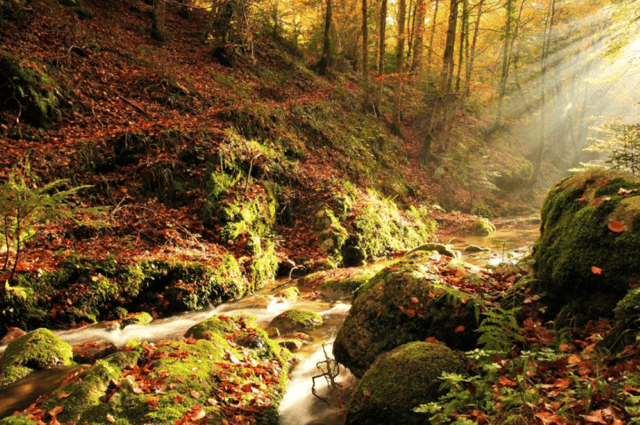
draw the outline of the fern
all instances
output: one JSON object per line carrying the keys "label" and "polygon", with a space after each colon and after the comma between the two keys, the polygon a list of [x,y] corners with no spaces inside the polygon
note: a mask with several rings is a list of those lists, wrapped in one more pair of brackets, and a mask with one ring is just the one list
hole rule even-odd
{"label": "fern", "polygon": [[524,330],[517,322],[516,315],[520,308],[517,307],[507,310],[497,307],[483,312],[484,319],[476,331],[480,334],[478,342],[486,351],[509,352],[515,341],[523,342],[524,338],[519,332]]}

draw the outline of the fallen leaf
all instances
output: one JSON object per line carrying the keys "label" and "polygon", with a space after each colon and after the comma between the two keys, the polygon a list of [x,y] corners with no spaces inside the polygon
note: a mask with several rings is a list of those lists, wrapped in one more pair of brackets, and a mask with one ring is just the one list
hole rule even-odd
{"label": "fallen leaf", "polygon": [[608,224],[608,228],[613,232],[617,233],[624,232],[626,229],[624,225],[624,224],[619,221],[615,220],[617,221],[613,221]]}
{"label": "fallen leaf", "polygon": [[465,331],[465,327],[461,325],[457,327],[456,328],[454,332],[456,333],[460,333]]}
{"label": "fallen leaf", "polygon": [[602,274],[602,269],[598,267],[594,266],[592,266],[591,269],[591,271],[593,274],[600,275]]}

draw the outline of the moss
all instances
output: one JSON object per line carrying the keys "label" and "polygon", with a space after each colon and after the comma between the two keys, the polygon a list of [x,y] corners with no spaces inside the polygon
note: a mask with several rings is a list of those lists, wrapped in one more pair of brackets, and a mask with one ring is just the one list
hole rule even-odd
{"label": "moss", "polygon": [[371,268],[343,268],[341,269],[316,272],[301,278],[297,281],[299,286],[320,291],[330,296],[340,296],[351,295],[357,288],[366,283],[375,275],[377,271]]}
{"label": "moss", "polygon": [[258,289],[264,286],[267,282],[272,281],[276,273],[278,266],[278,259],[276,253],[275,245],[272,240],[260,238],[258,235],[252,235],[248,238],[247,247],[252,256],[248,261],[246,265],[247,273],[249,279],[252,285],[252,290]]}
{"label": "moss", "polygon": [[22,378],[34,370],[52,366],[67,365],[73,364],[73,356],[72,347],[67,343],[61,340],[47,329],[38,329],[22,336],[10,343],[0,359],[0,386],[9,384]]}
{"label": "moss", "polygon": [[[362,377],[377,356],[408,342],[424,340],[429,337],[433,337],[456,349],[468,350],[475,346],[476,338],[474,331],[478,325],[480,311],[484,304],[482,299],[447,286],[435,272],[440,266],[434,267],[433,263],[438,257],[431,258],[427,253],[417,252],[386,267],[354,293],[352,306],[335,340],[333,351],[336,360],[348,367],[355,376]],[[476,277],[464,269],[461,279],[473,281]]]}
{"label": "moss", "polygon": [[476,236],[487,236],[495,233],[496,229],[494,225],[485,217],[478,217],[474,222],[471,229],[472,234]]}
{"label": "moss", "polygon": [[276,295],[276,297],[278,297],[290,302],[296,302],[300,296],[300,292],[298,288],[294,286],[292,286],[279,291]]}
{"label": "moss", "polygon": [[149,313],[145,312],[139,312],[137,313],[130,313],[125,315],[121,320],[122,328],[132,325],[146,325],[152,322],[153,318]]}
{"label": "moss", "polygon": [[640,288],[633,288],[617,304],[613,311],[614,315],[614,319],[612,325],[613,330],[607,338],[609,345],[616,350],[634,342],[640,330]]}
{"label": "moss", "polygon": [[[640,187],[640,179],[629,174],[604,170],[592,170],[572,177],[560,183],[547,194],[541,213],[541,235],[534,247],[534,272],[537,279],[533,289],[540,293],[545,293],[550,313],[556,315],[562,311],[562,317],[576,318],[580,321],[609,316],[616,304],[628,292],[629,284],[640,278],[640,246],[637,241],[640,236],[639,216],[635,213],[637,194],[618,194],[621,188],[632,189]],[[607,226],[615,219],[621,220],[625,227],[624,232],[614,232]]]}
{"label": "moss", "polygon": [[23,414],[17,414],[19,415],[15,415],[7,417],[1,420],[0,419],[0,424],[3,425],[37,425],[37,422],[34,421],[28,418]]}
{"label": "moss", "polygon": [[380,199],[374,192],[370,192],[365,202],[365,206],[356,214],[349,237],[342,250],[345,265],[350,266],[359,265],[370,259],[382,257],[394,251],[409,249],[423,243],[431,238],[435,231],[435,222],[428,218],[428,211],[411,208],[405,213],[399,210],[397,206],[393,201]]}
{"label": "moss", "polygon": [[231,316],[220,315],[218,316],[213,316],[193,326],[185,333],[185,337],[204,338],[208,338],[208,335],[222,334],[227,333],[232,333],[236,330],[248,327],[256,327],[256,319],[253,315]]}
{"label": "moss", "polygon": [[463,356],[451,350],[442,344],[423,342],[412,342],[397,348],[378,357],[371,367],[364,375],[356,387],[347,406],[344,423],[356,425],[397,423],[408,424],[425,424],[425,415],[411,411],[418,405],[437,400],[439,393],[440,382],[439,378],[442,372],[455,373],[466,373],[466,362]]}
{"label": "moss", "polygon": [[63,92],[59,84],[46,73],[45,67],[32,61],[22,60],[4,51],[0,51],[0,98],[5,99],[0,104],[0,108],[9,108],[17,110],[19,115],[25,117],[27,121],[36,126],[46,127],[60,115],[59,108],[64,102]]}
{"label": "moss", "polygon": [[290,309],[276,316],[271,322],[269,326],[272,328],[276,328],[281,332],[288,332],[297,331],[312,327],[318,326],[323,323],[322,317],[317,312],[295,309]]}

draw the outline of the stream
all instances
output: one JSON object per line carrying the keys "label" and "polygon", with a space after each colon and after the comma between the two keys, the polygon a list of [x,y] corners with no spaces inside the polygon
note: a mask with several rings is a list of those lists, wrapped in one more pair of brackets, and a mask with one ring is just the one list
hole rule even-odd
{"label": "stream", "polygon": [[[164,339],[179,339],[192,326],[213,315],[224,313],[230,315],[249,313],[257,317],[259,326],[266,328],[273,318],[287,309],[296,308],[316,311],[323,317],[324,323],[310,331],[311,342],[295,352],[298,362],[292,369],[286,393],[279,408],[281,425],[312,425],[335,424],[342,422],[340,402],[347,402],[350,393],[357,383],[357,379],[343,368],[336,379],[338,394],[333,393],[322,376],[315,379],[316,396],[312,393],[313,377],[321,374],[317,365],[326,360],[325,353],[332,355],[332,343],[350,308],[350,297],[335,298],[317,297],[301,288],[301,295],[297,302],[287,302],[273,295],[286,287],[296,285],[296,280],[277,280],[251,296],[209,309],[156,320],[146,326],[130,326],[117,330],[109,330],[99,323],[79,329],[54,332],[62,339],[75,346],[91,342],[111,342],[122,350],[130,339],[154,342]],[[529,253],[538,233],[539,221],[533,218],[495,220],[497,231],[488,237],[463,236],[444,241],[461,251],[469,245],[491,248],[491,250],[467,255],[463,254],[464,259],[480,266],[495,266],[503,262],[514,262]],[[18,382],[0,389],[0,418],[10,415],[15,411],[25,409],[41,395],[51,392],[69,375],[81,366],[69,366],[35,372]],[[5,347],[0,347],[1,354]]]}

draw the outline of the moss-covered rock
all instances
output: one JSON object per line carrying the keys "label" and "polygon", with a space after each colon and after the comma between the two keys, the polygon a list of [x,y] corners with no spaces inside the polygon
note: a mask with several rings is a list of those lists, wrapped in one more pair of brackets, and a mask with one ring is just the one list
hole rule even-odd
{"label": "moss-covered rock", "polygon": [[290,309],[276,316],[271,322],[269,326],[278,330],[283,333],[303,330],[309,328],[318,326],[323,323],[322,317],[316,312],[297,309]]}
{"label": "moss-covered rock", "polygon": [[413,342],[401,346],[387,353],[380,355],[358,383],[350,399],[345,416],[345,425],[410,424],[425,424],[425,414],[415,413],[412,409],[421,404],[437,400],[440,384],[439,378],[442,372],[453,373],[466,373],[466,363],[464,356],[455,352],[444,345],[426,342]]}
{"label": "moss-covered rock", "polygon": [[617,302],[623,298],[632,284],[640,280],[640,196],[634,189],[640,188],[640,179],[630,174],[611,170],[597,169],[575,175],[561,182],[548,193],[542,207],[540,237],[534,247],[534,271],[536,279],[534,290],[545,294],[550,314],[556,314],[563,310],[563,315],[573,316],[584,320],[610,316]]}
{"label": "moss-covered rock", "polygon": [[293,302],[297,301],[300,295],[300,293],[299,289],[295,286],[290,286],[290,287],[283,289],[277,293],[276,294],[275,296],[289,302]]}
{"label": "moss-covered rock", "polygon": [[487,218],[483,217],[478,217],[474,222],[471,229],[472,234],[476,236],[487,236],[495,233],[496,229],[494,225]]}
{"label": "moss-covered rock", "polygon": [[35,370],[53,366],[68,365],[73,363],[73,354],[71,345],[63,341],[57,337],[48,329],[37,329],[18,338],[8,345],[0,360],[0,386],[6,385],[16,381],[24,377]]}
{"label": "moss-covered rock", "polygon": [[123,351],[99,361],[22,414],[0,422],[5,424],[28,419],[27,415],[41,420],[49,412],[56,412],[56,419],[61,423],[119,424],[124,425],[145,423],[163,425],[179,422],[223,424],[243,415],[248,422],[267,425],[277,425],[277,407],[285,388],[291,354],[268,337],[264,331],[254,327],[256,320],[253,316],[215,316],[194,326],[187,333],[188,337],[151,344],[133,342]]}
{"label": "moss-covered rock", "polygon": [[[211,265],[192,262],[157,260],[147,260],[124,266],[119,264],[114,258],[98,261],[80,257],[70,256],[58,269],[43,275],[19,275],[7,291],[0,293],[0,319],[9,326],[17,326],[24,329],[32,329],[43,326],[58,328],[121,318],[126,310],[151,312],[160,316],[178,312],[202,309],[233,298],[239,298],[256,288],[243,275],[237,260],[231,254],[218,254],[210,257]],[[274,261],[262,260],[269,263],[275,269]],[[259,273],[257,268],[251,273]]]}
{"label": "moss-covered rock", "polygon": [[484,304],[482,299],[450,287],[441,276],[440,267],[446,268],[448,264],[459,269],[457,279],[466,279],[471,286],[478,278],[466,263],[443,256],[432,256],[423,252],[416,252],[386,267],[355,292],[352,307],[336,337],[333,350],[336,360],[349,368],[355,376],[362,377],[366,371],[378,356],[408,342],[424,340],[433,337],[456,349],[466,350],[475,347],[476,337],[473,330],[478,326],[479,314]]}
{"label": "moss-covered rock", "polygon": [[424,208],[417,209],[412,206],[406,211],[401,211],[393,201],[388,199],[381,199],[375,192],[371,192],[361,201],[365,205],[356,213],[349,231],[349,236],[342,249],[343,262],[347,266],[358,266],[371,259],[379,258],[396,251],[409,249],[419,245],[425,241],[431,239],[435,231],[435,222],[429,218],[428,210]]}
{"label": "moss-covered rock", "polygon": [[9,108],[14,110],[32,124],[41,127],[46,127],[60,114],[59,109],[64,102],[63,91],[58,83],[50,76],[43,65],[27,60],[22,60],[0,49],[0,99],[0,108]]}
{"label": "moss-covered rock", "polygon": [[137,313],[130,313],[124,316],[121,320],[121,327],[123,328],[127,326],[134,325],[146,325],[152,322],[153,318],[149,313],[145,312],[139,312]]}
{"label": "moss-covered rock", "polygon": [[299,279],[298,282],[299,287],[320,291],[329,296],[349,296],[359,287],[369,281],[378,272],[374,269],[354,268],[343,268],[339,269],[313,273]]}

